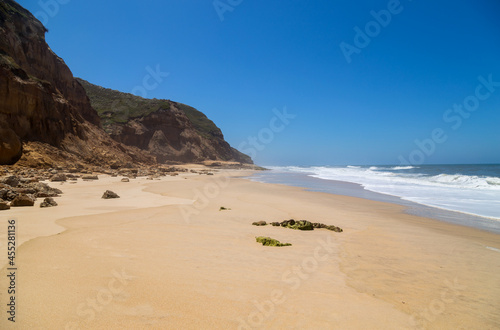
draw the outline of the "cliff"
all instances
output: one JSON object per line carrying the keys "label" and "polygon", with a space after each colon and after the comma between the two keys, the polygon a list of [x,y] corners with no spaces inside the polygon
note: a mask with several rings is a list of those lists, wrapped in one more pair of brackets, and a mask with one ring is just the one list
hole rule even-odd
{"label": "cliff", "polygon": [[[75,79],[63,60],[53,53],[45,41],[46,28],[32,14],[12,0],[1,0],[0,5],[0,135],[2,139],[0,145],[0,164],[14,164],[20,157],[23,164],[34,166],[49,166],[53,163],[79,161],[88,163],[105,164],[121,159],[126,162],[136,162],[153,163],[154,159],[142,151],[131,148],[125,148],[110,138],[100,127],[100,119],[96,111],[92,108],[84,89]],[[21,140],[25,147],[25,151],[22,155],[19,147]]]}
{"label": "cliff", "polygon": [[233,161],[252,164],[251,158],[234,149],[226,142],[220,129],[201,112],[187,105],[169,100],[147,99],[94,85],[84,80],[76,78],[85,89],[92,105],[99,113],[104,129],[116,141],[130,146],[134,146],[147,151],[156,157],[158,162],[172,161],[185,162],[198,162],[207,160]]}
{"label": "cliff", "polygon": [[[251,164],[251,159],[235,150],[225,141],[221,132],[206,116],[192,108],[175,102],[142,99],[139,103],[128,104],[123,117],[121,102],[129,96],[115,91],[100,95],[111,99],[96,102],[94,90],[107,90],[76,79],[63,60],[50,49],[45,40],[46,29],[31,13],[12,0],[1,0],[0,5],[0,165],[17,163],[29,166],[41,166],[70,165],[76,162],[99,165],[135,163],[151,164],[168,161],[190,162],[208,160],[231,160]],[[93,107],[86,92],[91,94]],[[102,104],[115,106],[102,108]]]}

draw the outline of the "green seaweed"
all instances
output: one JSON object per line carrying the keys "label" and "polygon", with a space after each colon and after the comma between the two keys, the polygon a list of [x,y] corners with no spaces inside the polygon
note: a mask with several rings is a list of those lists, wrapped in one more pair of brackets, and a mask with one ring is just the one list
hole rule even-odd
{"label": "green seaweed", "polygon": [[274,246],[279,247],[286,246],[290,246],[293,244],[287,243],[282,243],[279,241],[273,238],[260,236],[261,237],[256,237],[256,242],[261,243],[265,246]]}
{"label": "green seaweed", "polygon": [[284,221],[281,225],[284,227],[296,230],[314,230],[313,224],[311,222],[304,220],[294,221],[296,220],[290,219],[292,220]]}

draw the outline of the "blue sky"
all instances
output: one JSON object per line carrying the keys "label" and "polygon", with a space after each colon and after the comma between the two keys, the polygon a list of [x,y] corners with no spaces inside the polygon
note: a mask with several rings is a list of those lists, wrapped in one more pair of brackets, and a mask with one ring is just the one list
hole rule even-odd
{"label": "blue sky", "polygon": [[149,68],[160,73],[154,88],[144,94],[149,98],[165,98],[191,105],[203,112],[221,128],[228,142],[253,156],[256,163],[263,165],[303,165],[459,163],[500,163],[500,25],[498,18],[500,3],[493,0],[426,1],[422,0],[355,1],[171,0],[129,1],[24,0],[18,2],[37,16],[49,30],[46,37],[49,46],[68,64],[74,75],[96,84],[126,92],[140,91]]}

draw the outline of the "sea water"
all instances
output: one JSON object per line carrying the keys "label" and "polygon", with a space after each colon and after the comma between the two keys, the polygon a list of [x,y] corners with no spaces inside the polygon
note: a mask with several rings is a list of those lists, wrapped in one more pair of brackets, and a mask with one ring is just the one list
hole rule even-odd
{"label": "sea water", "polygon": [[[487,227],[496,227],[497,231],[500,227],[500,165],[432,165],[410,166],[323,166],[301,167],[294,166],[282,167],[265,167],[271,169],[253,176],[253,180],[263,182],[288,184],[309,188],[313,190],[384,201],[393,202],[409,206],[413,203],[426,206],[431,208],[421,208],[419,212],[426,212],[425,216],[437,218],[453,218],[454,214],[438,211],[445,210],[462,214],[457,216],[462,220],[467,219],[473,223],[479,221],[474,217],[480,217],[486,219]],[[340,182],[347,182],[360,185],[364,191],[358,191],[353,187],[340,184]],[[306,180],[313,177],[318,180]]]}

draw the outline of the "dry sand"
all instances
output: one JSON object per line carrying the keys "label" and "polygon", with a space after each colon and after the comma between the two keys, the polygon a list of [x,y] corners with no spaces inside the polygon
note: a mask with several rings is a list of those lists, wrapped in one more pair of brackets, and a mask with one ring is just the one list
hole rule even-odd
{"label": "dry sand", "polygon": [[[66,183],[60,187],[64,192],[56,208],[15,208],[0,213],[0,262],[3,268],[0,281],[1,329],[251,329],[255,328],[278,329],[490,329],[500,328],[500,235],[403,214],[400,206],[354,198],[304,191],[299,188],[257,183],[223,174],[213,176],[184,174],[155,181],[142,178],[123,184],[119,178],[103,177],[95,182]],[[6,233],[8,218],[17,219],[18,247],[17,263],[16,323],[7,322]],[[257,220],[280,221],[291,218],[302,219],[343,227],[344,233],[331,232],[324,229],[304,232],[278,227],[255,227],[250,224]],[[262,235],[293,243],[290,247],[265,247],[255,242],[255,236]],[[101,195],[107,188],[122,196],[115,200],[101,200]],[[221,205],[232,210],[219,211]]]}

